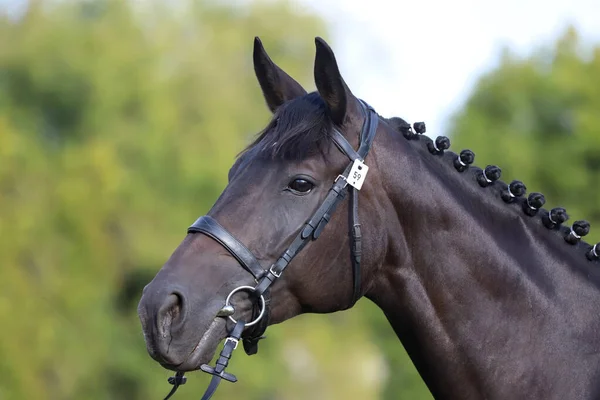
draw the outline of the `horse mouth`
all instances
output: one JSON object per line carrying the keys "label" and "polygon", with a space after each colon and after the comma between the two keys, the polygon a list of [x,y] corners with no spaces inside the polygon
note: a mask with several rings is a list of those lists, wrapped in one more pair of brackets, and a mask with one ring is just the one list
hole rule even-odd
{"label": "horse mouth", "polygon": [[171,365],[161,364],[164,368],[181,372],[186,372],[200,369],[200,365],[209,363],[215,355],[219,343],[227,336],[226,327],[226,319],[221,317],[215,317],[196,345],[185,360],[181,363],[177,365]]}

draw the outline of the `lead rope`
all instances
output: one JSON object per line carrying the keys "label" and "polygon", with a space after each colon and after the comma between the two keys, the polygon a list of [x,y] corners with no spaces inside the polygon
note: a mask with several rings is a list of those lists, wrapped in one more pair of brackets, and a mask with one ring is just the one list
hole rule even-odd
{"label": "lead rope", "polygon": [[[246,324],[244,320],[238,320],[229,336],[225,341],[224,346],[216,363],[214,368],[206,364],[201,365],[201,370],[212,375],[212,379],[201,400],[208,400],[212,397],[219,385],[222,379],[235,383],[238,380],[236,376],[225,371],[233,352],[237,347]],[[177,372],[174,377],[169,377],[168,382],[174,386],[164,400],[168,400],[177,390],[179,386],[185,384],[187,379],[182,372]]]}

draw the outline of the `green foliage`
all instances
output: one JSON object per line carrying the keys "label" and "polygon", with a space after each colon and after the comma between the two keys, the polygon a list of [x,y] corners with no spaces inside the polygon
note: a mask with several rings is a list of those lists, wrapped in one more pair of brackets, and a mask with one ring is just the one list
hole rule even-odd
{"label": "green foliage", "polygon": [[502,167],[504,181],[523,180],[529,192],[538,191],[546,196],[546,208],[561,206],[566,208],[571,220],[586,219],[592,224],[592,231],[585,239],[592,244],[600,240],[600,230],[594,228],[600,221],[600,192],[596,190],[600,182],[600,61],[600,49],[583,46],[574,29],[570,29],[550,48],[544,48],[527,57],[518,57],[506,51],[499,66],[481,79],[462,111],[456,115],[451,133],[455,149],[470,148],[476,153],[476,165],[496,164]]}
{"label": "green foliage", "polygon": [[[0,346],[0,399],[159,399],[169,388],[165,380],[170,374],[147,356],[136,311],[141,290],[183,238],[188,223],[207,211],[226,184],[226,174],[236,155],[270,117],[253,74],[251,56],[253,36],[260,35],[273,58],[292,75],[312,87],[313,37],[325,33],[321,20],[299,12],[288,3],[248,2],[238,8],[218,1],[200,0],[192,2],[130,2],[105,0],[69,2],[31,1],[24,15],[18,19],[0,16],[0,324],[3,330]],[[246,399],[323,399],[378,398],[386,381],[400,382],[386,398],[418,398],[427,393],[379,310],[365,300],[354,310],[329,316],[304,316],[271,328],[258,356],[246,357],[239,349],[230,370],[241,378],[237,385],[223,384],[218,393],[220,399],[242,394]],[[178,396],[197,398],[210,378],[196,372]],[[386,347],[377,349],[373,335],[378,335]]]}

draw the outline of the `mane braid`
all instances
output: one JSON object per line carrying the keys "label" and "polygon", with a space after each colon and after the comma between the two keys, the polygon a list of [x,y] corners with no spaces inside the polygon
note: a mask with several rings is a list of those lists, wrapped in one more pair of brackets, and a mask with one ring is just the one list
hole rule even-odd
{"label": "mane braid", "polygon": [[332,123],[326,112],[326,106],[318,93],[314,92],[298,98],[286,103],[276,110],[271,120],[264,130],[260,132],[255,140],[242,151],[240,155],[251,150],[257,151],[257,155],[273,160],[290,160],[297,161],[305,159],[317,153],[324,153],[329,139],[329,133],[332,127]]}
{"label": "mane braid", "polygon": [[[400,118],[383,119],[393,128],[400,133],[410,142],[422,142],[428,150],[423,156],[444,158],[444,164],[454,165],[460,175],[469,172],[469,179],[481,185],[482,180],[481,176],[491,170],[498,173],[486,186],[494,189],[493,195],[499,195],[508,206],[517,204],[521,212],[530,218],[538,218],[550,232],[559,232],[566,242],[581,250],[589,261],[600,261],[600,242],[593,246],[586,242],[581,238],[589,233],[589,222],[582,220],[573,222],[572,226],[566,226],[562,224],[568,218],[564,209],[559,207],[548,210],[541,207],[545,203],[544,196],[540,193],[530,193],[528,197],[522,197],[525,193],[523,182],[515,181],[508,184],[499,179],[499,169],[496,165],[487,166],[485,170],[471,164],[473,160],[465,166],[456,167],[459,155],[449,150],[434,153],[431,149],[439,143],[442,137],[437,138],[437,143],[429,137],[421,134],[425,132],[414,133],[407,122]],[[548,216],[564,213],[565,217],[553,225],[547,225]],[[504,198],[506,190],[510,191],[515,190],[515,195],[509,202]],[[528,200],[538,205],[532,213],[532,207]],[[518,185],[523,185],[523,190],[517,190]],[[472,153],[469,149],[465,151]]]}

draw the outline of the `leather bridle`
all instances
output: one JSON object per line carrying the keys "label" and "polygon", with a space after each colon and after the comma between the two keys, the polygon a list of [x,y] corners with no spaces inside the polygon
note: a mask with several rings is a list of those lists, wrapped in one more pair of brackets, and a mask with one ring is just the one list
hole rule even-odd
{"label": "leather bridle", "polygon": [[[350,192],[351,244],[351,256],[353,272],[353,290],[350,307],[361,297],[361,232],[358,216],[358,193],[368,169],[364,162],[373,142],[378,125],[378,115],[366,102],[359,100],[365,118],[360,135],[360,145],[357,151],[334,126],[331,133],[331,137],[335,144],[351,161],[344,171],[335,180],[324,201],[301,229],[290,245],[270,268],[264,269],[250,250],[210,216],[201,216],[188,229],[188,233],[202,233],[212,238],[224,247],[255,280],[256,286],[242,286],[233,290],[226,299],[225,305],[218,316],[228,317],[235,325],[225,343],[214,368],[203,363],[201,370],[214,376],[201,400],[208,400],[213,395],[221,379],[236,382],[238,378],[224,371],[236,346],[241,339],[247,354],[255,354],[258,349],[258,342],[268,326],[269,306],[270,299],[269,290],[272,284],[280,277],[294,257],[311,241],[318,239],[338,205],[346,197],[346,192]],[[233,294],[239,291],[247,291],[260,303],[259,307],[253,307],[253,320],[248,323],[242,320],[233,319],[234,310],[229,301]],[[169,399],[186,379],[183,372],[179,372],[168,380],[174,386],[165,399]],[[254,327],[246,337],[242,338],[245,327]]]}

